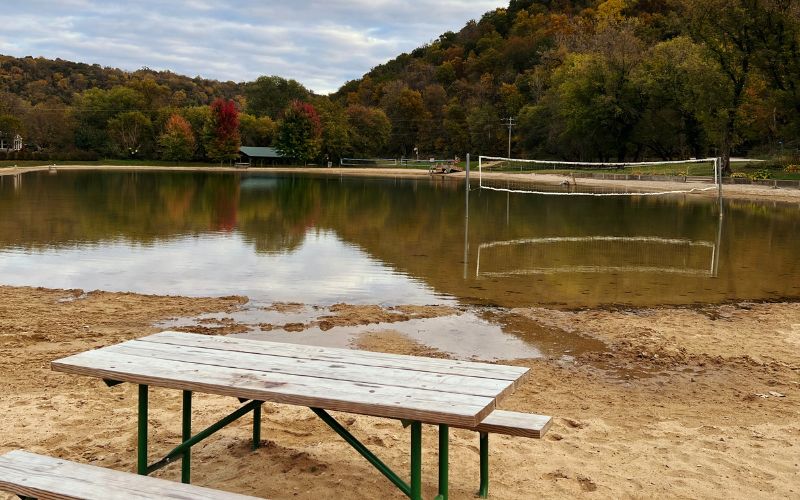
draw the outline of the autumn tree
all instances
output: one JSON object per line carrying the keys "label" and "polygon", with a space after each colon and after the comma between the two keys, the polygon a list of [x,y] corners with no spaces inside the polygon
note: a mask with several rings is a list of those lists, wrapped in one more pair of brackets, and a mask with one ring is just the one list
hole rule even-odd
{"label": "autumn tree", "polygon": [[213,138],[207,131],[212,118],[211,110],[209,106],[192,106],[194,107],[181,108],[178,113],[189,122],[194,135],[195,143],[195,147],[194,160],[202,160],[208,158],[206,151],[206,142]]}
{"label": "autumn tree", "polygon": [[159,145],[161,149],[161,154],[163,159],[171,161],[186,161],[192,159],[196,146],[194,134],[190,123],[184,118],[177,114],[172,114],[164,127],[164,131],[159,138]]}
{"label": "autumn tree", "polygon": [[54,97],[37,104],[28,110],[23,118],[26,135],[26,140],[43,149],[53,151],[60,150],[62,151],[72,149],[75,130],[75,122],[69,107]]}
{"label": "autumn tree", "polygon": [[205,128],[206,139],[205,143],[206,153],[209,159],[220,162],[236,160],[239,156],[240,140],[238,111],[233,101],[220,98],[212,103],[210,107],[211,114]]}
{"label": "autumn tree", "polygon": [[320,118],[314,106],[309,103],[295,100],[291,102],[284,113],[278,128],[275,144],[278,151],[286,158],[290,158],[305,164],[317,156],[320,150],[322,130]]}
{"label": "autumn tree", "polygon": [[425,108],[421,92],[410,88],[402,82],[394,82],[385,87],[385,94],[381,102],[381,106],[389,118],[392,125],[392,134],[390,146],[393,150],[404,155],[410,155],[423,138],[420,133],[431,116],[430,112]]}

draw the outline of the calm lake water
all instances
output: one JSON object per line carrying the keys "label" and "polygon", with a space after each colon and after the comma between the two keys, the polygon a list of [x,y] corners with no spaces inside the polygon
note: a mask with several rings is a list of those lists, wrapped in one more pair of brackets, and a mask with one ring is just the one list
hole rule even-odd
{"label": "calm lake water", "polygon": [[272,175],[245,173],[44,172],[0,179],[0,284],[128,291],[196,296],[241,294],[259,302],[294,301],[313,304],[352,303],[405,304],[456,303],[510,307],[540,305],[582,307],[612,304],[642,305],[698,303],[748,299],[800,298],[800,208],[796,205],[727,201],[722,220],[715,202],[682,196],[626,198],[554,197],[471,190],[467,204],[463,183],[453,179],[378,179],[315,175]]}

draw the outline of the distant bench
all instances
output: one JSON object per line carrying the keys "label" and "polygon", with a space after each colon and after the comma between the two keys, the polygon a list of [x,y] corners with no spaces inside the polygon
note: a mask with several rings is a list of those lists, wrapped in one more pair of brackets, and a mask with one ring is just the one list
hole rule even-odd
{"label": "distant bench", "polygon": [[257,498],[226,492],[98,467],[16,450],[0,456],[0,489],[13,493],[23,499],[39,499],[72,500],[76,499],[97,500],[123,499],[128,500],[164,499],[197,500],[244,500]]}

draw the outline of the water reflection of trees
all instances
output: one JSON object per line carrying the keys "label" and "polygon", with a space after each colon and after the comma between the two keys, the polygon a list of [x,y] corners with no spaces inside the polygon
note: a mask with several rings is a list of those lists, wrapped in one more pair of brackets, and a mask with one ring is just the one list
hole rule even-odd
{"label": "water reflection of trees", "polygon": [[[800,223],[793,206],[730,202],[723,232],[719,280],[711,281],[685,276],[648,276],[621,274],[602,276],[540,276],[522,279],[478,279],[473,275],[463,276],[465,215],[463,184],[451,180],[342,178],[333,176],[302,176],[266,177],[201,173],[107,173],[89,172],[30,175],[21,189],[14,190],[9,183],[0,183],[0,247],[32,247],[95,244],[117,239],[146,244],[181,236],[236,231],[259,252],[288,252],[298,249],[311,229],[330,231],[398,270],[422,279],[439,291],[483,303],[511,305],[535,302],[576,302],[586,305],[628,301],[630,292],[646,288],[664,301],[722,300],[728,298],[797,295],[796,283],[775,276],[799,277],[796,237]],[[691,198],[629,198],[607,199],[513,195],[475,191],[471,192],[467,259],[473,264],[480,244],[492,241],[570,236],[653,236],[704,241],[716,241],[718,216],[715,204]]]}

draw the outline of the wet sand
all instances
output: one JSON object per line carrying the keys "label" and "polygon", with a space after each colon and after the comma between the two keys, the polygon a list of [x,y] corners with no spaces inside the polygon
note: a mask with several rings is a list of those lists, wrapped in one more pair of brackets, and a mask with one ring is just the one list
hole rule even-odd
{"label": "wet sand", "polygon": [[[308,173],[320,175],[384,177],[431,177],[427,171],[421,169],[375,168],[266,167],[239,168],[235,167],[179,166],[146,166],[58,165],[56,171],[106,170],[111,171],[202,171],[268,173]],[[491,181],[512,181],[516,187],[528,185],[540,185],[559,186],[566,181],[573,183],[571,189],[579,188],[624,189],[653,192],[672,191],[680,191],[707,188],[708,184],[653,181],[635,181],[580,178],[576,179],[564,175],[485,172],[482,177]],[[724,198],[730,199],[779,202],[784,203],[800,203],[800,189],[784,188],[776,188],[758,185],[726,184],[723,188]],[[0,168],[0,176],[50,170],[50,166],[38,166],[34,167],[12,167]],[[716,190],[694,192],[686,195],[692,197],[716,198],[718,194]],[[445,175],[434,175],[438,178],[460,180],[465,177],[465,172]],[[472,172],[472,179],[476,178],[477,172]]]}
{"label": "wet sand", "polygon": [[[705,307],[567,311],[531,308],[511,310],[508,314],[551,330],[605,344],[606,348],[563,356],[503,361],[533,368],[534,376],[500,406],[554,416],[555,424],[543,441],[492,436],[491,499],[562,498],[788,498],[800,496],[800,303],[738,304]],[[50,372],[50,360],[157,332],[152,323],[172,318],[238,310],[246,300],[238,297],[204,299],[9,287],[0,287],[0,404],[4,425],[0,426],[0,453],[18,448],[126,471],[135,469],[135,388],[126,384],[108,389],[98,380]],[[402,498],[384,478],[305,408],[266,404],[262,450],[250,451],[250,422],[245,418],[206,441],[193,452],[194,483],[262,497],[312,499],[338,494],[353,498]],[[370,314],[385,315],[387,311],[342,305],[335,315],[337,324],[364,328],[352,347],[390,352],[445,357],[450,355],[416,341],[395,328],[406,321],[373,323]],[[339,414],[347,427],[399,473],[408,470],[407,433],[397,421]],[[151,460],[175,446],[180,436],[180,398],[178,392],[154,389],[151,394]],[[473,498],[478,478],[478,439],[474,433],[456,430],[451,443],[451,499]],[[233,398],[197,395],[194,427],[199,429],[239,406]],[[426,429],[423,437],[425,498],[433,498],[436,485],[435,429]],[[156,474],[177,481],[180,468],[173,465]],[[401,315],[434,314],[434,310],[396,310]],[[276,311],[291,314],[299,305],[278,305]]]}

